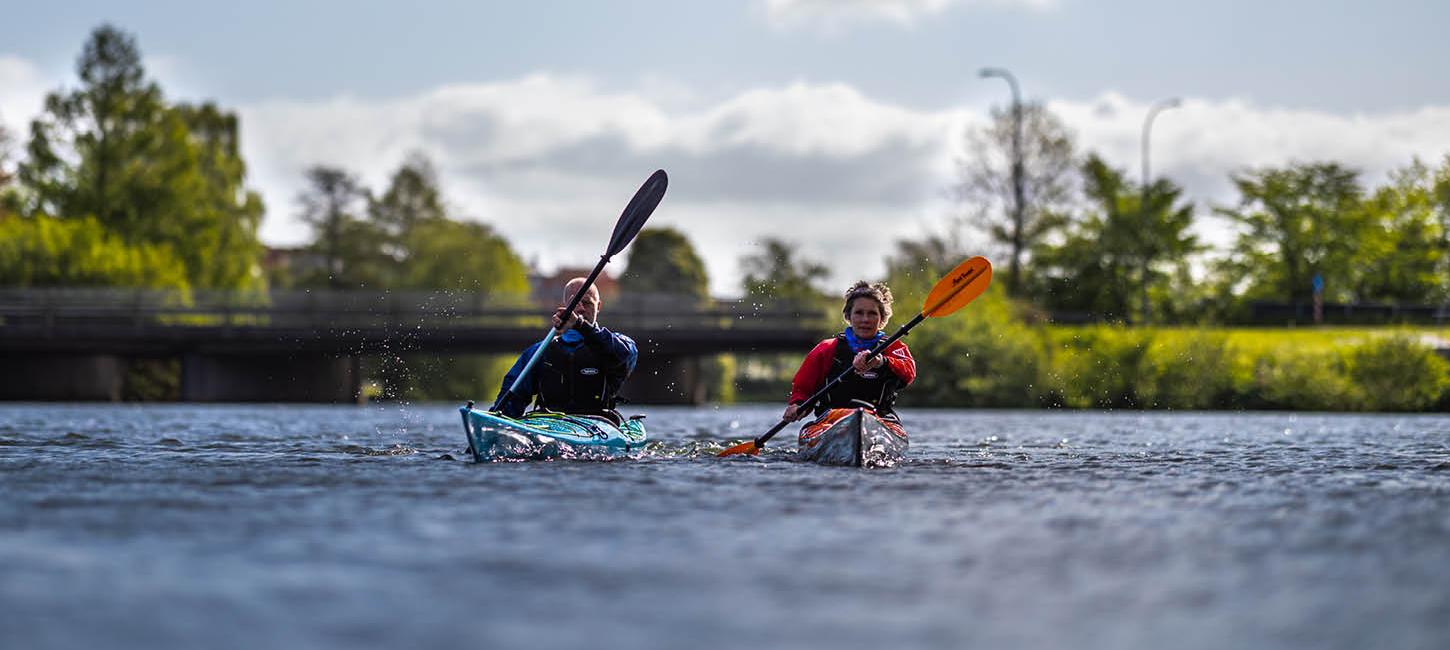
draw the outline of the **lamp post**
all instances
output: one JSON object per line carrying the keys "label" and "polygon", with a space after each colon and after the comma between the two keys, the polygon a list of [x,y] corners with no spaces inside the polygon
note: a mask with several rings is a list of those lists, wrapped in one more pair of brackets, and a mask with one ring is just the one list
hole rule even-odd
{"label": "lamp post", "polygon": [[1012,214],[1013,224],[1012,235],[1013,251],[1009,266],[1008,287],[1010,293],[1016,294],[1019,285],[1020,273],[1020,257],[1023,246],[1024,216],[1023,156],[1022,149],[1023,113],[1018,83],[1013,75],[1005,68],[984,68],[979,71],[979,78],[997,77],[1004,79],[1009,85],[1012,96],[1012,106],[1014,125],[1012,145],[1012,181],[1014,200]]}
{"label": "lamp post", "polygon": [[1145,195],[1151,181],[1150,168],[1150,140],[1152,124],[1157,114],[1165,110],[1179,107],[1182,103],[1179,98],[1174,97],[1158,101],[1151,107],[1146,115],[1142,131],[1141,147],[1142,151],[1142,185]]}
{"label": "lamp post", "polygon": [[[1146,232],[1146,220],[1148,205],[1149,190],[1151,183],[1150,158],[1150,140],[1152,124],[1157,114],[1165,110],[1179,107],[1182,103],[1178,97],[1162,99],[1151,106],[1144,120],[1141,142],[1142,156],[1142,182],[1140,190],[1140,204],[1139,209],[1140,223],[1140,232]],[[1140,254],[1140,273],[1141,287],[1140,306],[1142,323],[1150,322],[1150,307],[1148,293],[1148,252],[1143,250]]]}

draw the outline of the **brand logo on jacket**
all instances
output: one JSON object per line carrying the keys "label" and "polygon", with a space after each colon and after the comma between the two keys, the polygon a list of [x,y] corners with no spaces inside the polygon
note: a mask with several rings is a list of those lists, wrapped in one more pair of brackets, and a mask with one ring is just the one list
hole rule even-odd
{"label": "brand logo on jacket", "polygon": [[598,375],[599,371],[597,368],[587,367],[580,370],[580,374],[588,376]]}

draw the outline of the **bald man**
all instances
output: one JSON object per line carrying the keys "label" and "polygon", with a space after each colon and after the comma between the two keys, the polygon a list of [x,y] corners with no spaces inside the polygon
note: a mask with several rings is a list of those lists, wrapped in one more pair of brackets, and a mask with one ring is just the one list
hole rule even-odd
{"label": "bald man", "polygon": [[491,410],[516,418],[521,416],[532,400],[536,409],[567,413],[603,415],[621,419],[614,409],[620,387],[637,364],[637,345],[631,338],[599,326],[596,321],[602,304],[598,288],[591,285],[573,313],[565,316],[566,304],[585,282],[585,278],[574,278],[566,283],[563,293],[563,302],[552,317],[556,338],[521,386],[519,393],[506,400],[507,392],[541,343],[536,343],[524,351],[507,374]]}

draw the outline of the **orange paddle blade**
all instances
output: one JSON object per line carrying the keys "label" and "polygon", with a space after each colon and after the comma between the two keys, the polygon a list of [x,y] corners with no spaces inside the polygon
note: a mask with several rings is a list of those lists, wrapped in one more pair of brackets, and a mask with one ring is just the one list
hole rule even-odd
{"label": "orange paddle blade", "polygon": [[758,455],[759,448],[753,439],[726,449],[718,454],[718,457],[723,457],[742,454]]}
{"label": "orange paddle blade", "polygon": [[960,264],[938,282],[927,296],[921,313],[927,317],[939,317],[949,315],[969,303],[985,291],[991,280],[991,264],[986,258],[978,256],[966,260]]}

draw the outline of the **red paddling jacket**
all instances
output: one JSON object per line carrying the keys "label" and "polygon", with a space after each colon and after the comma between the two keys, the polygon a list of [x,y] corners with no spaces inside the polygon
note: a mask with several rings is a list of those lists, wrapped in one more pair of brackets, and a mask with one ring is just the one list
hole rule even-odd
{"label": "red paddling jacket", "polygon": [[[819,415],[832,408],[854,407],[853,400],[861,400],[873,404],[880,415],[891,414],[898,391],[914,381],[916,374],[915,362],[904,341],[898,340],[890,345],[881,355],[885,362],[881,367],[862,373],[851,371],[815,405],[815,413]],[[831,379],[850,368],[856,353],[843,333],[821,342],[810,351],[794,376],[789,404],[802,404]]]}

